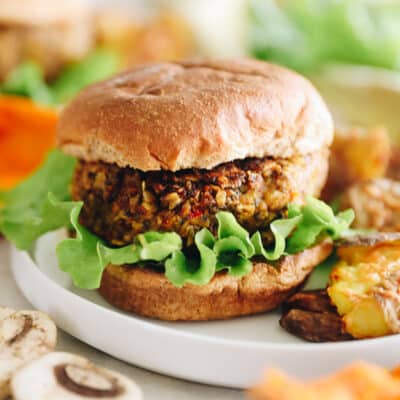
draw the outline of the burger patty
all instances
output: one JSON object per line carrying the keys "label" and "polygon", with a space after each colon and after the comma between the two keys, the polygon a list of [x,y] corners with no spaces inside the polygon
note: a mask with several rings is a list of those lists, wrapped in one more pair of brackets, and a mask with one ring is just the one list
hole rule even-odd
{"label": "burger patty", "polygon": [[72,196],[75,201],[82,200],[84,204],[80,218],[81,224],[100,237],[109,245],[120,246],[131,243],[137,234],[149,231],[176,231],[183,239],[186,246],[192,245],[196,232],[205,227],[215,233],[217,227],[215,214],[222,209],[233,213],[241,225],[251,233],[259,229],[266,244],[270,238],[269,223],[275,219],[286,215],[288,203],[302,202],[307,194],[318,195],[325,181],[328,167],[326,151],[305,155],[290,159],[252,158],[225,163],[210,170],[191,169],[176,172],[166,171],[155,171],[145,172],[130,168],[121,168],[114,164],[79,160],[75,172],[72,185]]}

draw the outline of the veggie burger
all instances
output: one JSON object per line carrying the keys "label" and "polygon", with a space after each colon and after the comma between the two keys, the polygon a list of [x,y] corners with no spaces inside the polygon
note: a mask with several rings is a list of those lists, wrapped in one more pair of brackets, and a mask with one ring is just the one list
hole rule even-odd
{"label": "veggie burger", "polygon": [[1,195],[4,206],[0,213],[0,230],[20,248],[29,248],[42,233],[66,226],[72,234],[57,245],[59,267],[70,274],[75,285],[88,289],[97,289],[108,302],[124,310],[150,317],[168,320],[202,320],[221,319],[262,312],[275,308],[303,283],[312,270],[332,252],[332,242],[348,228],[354,216],[350,210],[335,215],[329,206],[316,199],[326,180],[330,145],[333,137],[333,125],[331,116],[320,96],[306,79],[282,67],[247,59],[218,61],[200,60],[141,66],[89,87],[80,93],[61,113],[58,130],[58,150],[52,151],[39,171],[12,191]]}

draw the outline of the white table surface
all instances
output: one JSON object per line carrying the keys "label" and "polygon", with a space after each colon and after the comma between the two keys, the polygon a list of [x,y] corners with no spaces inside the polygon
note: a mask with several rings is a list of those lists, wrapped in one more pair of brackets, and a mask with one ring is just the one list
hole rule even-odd
{"label": "white table surface", "polygon": [[[206,399],[213,400],[223,400],[227,399],[232,400],[245,398],[243,393],[239,391],[196,384],[167,377],[134,367],[113,358],[75,339],[69,335],[59,330],[59,336],[57,350],[76,353],[86,357],[98,365],[117,371],[135,380],[143,390],[145,400],[202,400]],[[0,306],[5,306],[16,309],[32,309],[32,307],[19,291],[12,277],[9,266],[9,246],[7,242],[0,239]]]}

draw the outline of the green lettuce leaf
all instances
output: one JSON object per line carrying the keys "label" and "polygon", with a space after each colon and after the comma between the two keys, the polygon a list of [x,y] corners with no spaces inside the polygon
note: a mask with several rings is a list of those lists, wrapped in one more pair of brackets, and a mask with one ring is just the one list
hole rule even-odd
{"label": "green lettuce leaf", "polygon": [[57,255],[60,268],[69,274],[77,287],[88,289],[94,289],[99,287],[104,269],[110,263],[115,265],[132,264],[139,268],[149,262],[155,262],[165,266],[166,277],[175,285],[180,287],[186,284],[203,285],[208,283],[217,272],[224,271],[233,276],[245,276],[252,271],[252,257],[258,256],[270,261],[278,260],[283,255],[301,251],[326,237],[330,237],[335,240],[348,231],[355,214],[350,210],[335,215],[330,207],[320,201],[310,197],[304,206],[289,205],[288,218],[276,220],[269,225],[274,237],[274,242],[271,249],[265,249],[260,232],[256,232],[250,237],[249,232],[240,225],[232,214],[225,212],[216,213],[217,233],[216,238],[208,229],[203,229],[196,234],[193,249],[183,249],[182,238],[174,232],[148,232],[138,235],[132,244],[119,248],[111,248],[79,223],[79,216],[84,203],[71,201],[68,189],[75,165],[75,160],[55,149],[48,156],[43,166],[33,175],[10,192],[0,193],[0,200],[3,204],[0,214],[0,231],[20,249],[30,249],[37,238],[47,232],[63,227],[69,228],[75,231],[75,236],[60,242],[57,247]]}
{"label": "green lettuce leaf", "polygon": [[[219,242],[231,238],[235,238],[241,242],[241,251],[244,256],[248,258],[252,257],[254,254],[254,247],[250,239],[249,233],[237,222],[235,218],[231,213],[222,211],[222,212],[217,213],[216,217],[218,222],[218,236]],[[213,246],[219,246],[218,242]]]}
{"label": "green lettuce leaf", "polygon": [[182,248],[182,241],[180,237],[177,233],[173,232],[166,232],[162,233],[156,232],[148,232],[143,234],[139,234],[136,239],[141,249],[139,255],[141,261],[150,260],[159,262],[165,259],[175,251]]}
{"label": "green lettuce leaf", "polygon": [[244,276],[251,272],[253,264],[250,260],[255,254],[255,249],[248,232],[239,224],[231,213],[225,212],[219,212],[216,216],[218,223],[217,239],[213,246],[213,251],[217,258],[216,271],[227,270],[230,275],[239,277]]}
{"label": "green lettuce leaf", "polygon": [[91,233],[79,223],[79,216],[83,203],[81,202],[75,202],[70,214],[70,222],[76,233],[75,238],[66,239],[60,242],[57,247],[57,253],[60,269],[68,273],[71,277],[75,286],[86,289],[95,289],[100,286],[102,275],[105,268],[110,263],[115,265],[132,264],[145,261],[162,261],[183,246],[180,236],[175,233],[167,233],[149,232],[137,236],[135,243],[121,248],[112,248],[108,247],[96,236]]}
{"label": "green lettuce leaf", "polygon": [[173,256],[165,261],[165,272],[166,276],[175,286],[180,287],[188,283],[196,285],[206,285],[212,278],[215,275],[217,259],[212,247],[215,241],[211,232],[206,229],[203,229],[195,235],[195,242],[198,252],[198,256],[194,257],[186,256],[183,251],[176,251],[171,255]]}
{"label": "green lettuce leaf", "polygon": [[254,233],[251,239],[255,249],[255,254],[263,257],[268,260],[274,261],[279,259],[284,253],[285,255],[286,241],[287,237],[292,233],[299,223],[301,219],[301,216],[293,216],[292,218],[277,220],[271,223],[270,226],[271,231],[274,237],[274,248],[268,251],[263,247],[262,238],[260,232]]}
{"label": "green lettuce leaf", "polygon": [[89,232],[86,228],[82,227],[78,222],[79,214],[83,205],[83,202],[75,202],[71,209],[70,218],[70,222],[76,233],[76,237],[63,240],[57,246],[56,250],[60,269],[69,274],[75,286],[87,289],[94,289],[99,288],[103,271],[107,264],[105,259],[100,256],[100,250],[101,242],[98,237]]}
{"label": "green lettuce leaf", "polygon": [[355,216],[353,210],[347,210],[336,215],[328,205],[321,201],[309,196],[306,203],[300,210],[291,209],[289,214],[302,213],[296,217],[299,218],[297,225],[294,231],[287,240],[286,247],[286,253],[291,254],[299,252],[309,247],[317,241],[321,236],[325,235],[330,237],[334,240],[338,239],[344,231],[346,231],[353,221]]}
{"label": "green lettuce leaf", "polygon": [[[234,276],[243,276],[251,272],[252,264],[245,243],[238,238],[233,236],[232,236],[218,240],[213,248],[214,252],[217,256],[217,271],[228,270],[228,273]],[[250,253],[254,255],[254,250]]]}
{"label": "green lettuce leaf", "polygon": [[69,214],[71,210],[69,188],[76,160],[64,154],[58,150],[53,150],[48,156],[43,166],[27,179],[11,191],[0,193],[0,202],[4,207],[0,209],[0,231],[20,249],[30,249],[36,239],[45,233],[69,225]]}

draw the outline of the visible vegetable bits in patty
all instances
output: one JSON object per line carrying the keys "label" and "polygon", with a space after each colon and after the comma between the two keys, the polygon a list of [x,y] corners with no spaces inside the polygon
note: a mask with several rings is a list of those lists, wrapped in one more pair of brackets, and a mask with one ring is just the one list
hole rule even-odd
{"label": "visible vegetable bits in patty", "polygon": [[250,232],[261,230],[265,242],[269,241],[269,225],[271,221],[285,215],[288,204],[294,202],[301,203],[306,195],[318,195],[326,175],[322,172],[327,169],[326,155],[322,152],[288,159],[276,159],[268,158],[239,160],[222,164],[210,170],[191,169],[176,172],[166,171],[143,172],[132,168],[121,168],[114,164],[107,164],[103,162],[88,162],[80,160],[76,169],[72,187],[73,199],[85,201],[81,216],[81,223],[110,244],[118,246],[131,243],[137,234],[149,231],[176,232],[182,237],[186,245],[191,245],[196,232],[205,227],[215,233],[216,227],[215,214],[221,210],[226,210],[234,214],[240,223]]}

